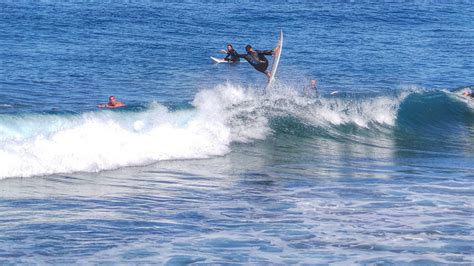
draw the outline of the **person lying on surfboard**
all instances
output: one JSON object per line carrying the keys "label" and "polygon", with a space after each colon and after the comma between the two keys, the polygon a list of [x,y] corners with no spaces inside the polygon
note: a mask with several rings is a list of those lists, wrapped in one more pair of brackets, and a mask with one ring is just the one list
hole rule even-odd
{"label": "person lying on surfboard", "polygon": [[221,50],[222,52],[227,54],[227,56],[223,59],[226,61],[232,62],[236,62],[240,61],[240,57],[239,57],[237,52],[230,43],[226,45],[227,50]]}
{"label": "person lying on surfboard", "polygon": [[238,56],[245,59],[258,71],[264,73],[267,77],[269,80],[271,77],[271,75],[269,71],[267,71],[268,65],[269,63],[265,56],[266,55],[272,55],[275,53],[275,49],[271,50],[254,50],[251,45],[247,45],[245,48],[247,52],[247,54],[239,54]]}
{"label": "person lying on surfboard", "polygon": [[107,104],[101,104],[96,107],[103,108],[115,108],[125,106],[125,104],[116,100],[116,98],[114,96],[110,96]]}

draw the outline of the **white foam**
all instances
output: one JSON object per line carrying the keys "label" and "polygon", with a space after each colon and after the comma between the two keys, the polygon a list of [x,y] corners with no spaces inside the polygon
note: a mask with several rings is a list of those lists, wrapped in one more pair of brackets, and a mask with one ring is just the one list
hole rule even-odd
{"label": "white foam", "polygon": [[210,120],[196,112],[192,114],[187,111],[171,113],[161,106],[140,114],[134,114],[127,117],[123,114],[107,112],[99,113],[88,113],[79,117],[67,118],[62,118],[62,127],[55,124],[57,117],[51,116],[45,116],[39,121],[46,122],[46,127],[38,123],[39,130],[36,134],[32,126],[27,134],[16,133],[8,141],[5,137],[0,148],[0,177],[27,176],[83,171],[96,171],[124,166],[145,164],[160,160],[169,159],[203,158],[208,156],[225,154],[228,150],[229,138],[229,129],[219,121],[215,119]]}
{"label": "white foam", "polygon": [[373,123],[384,124],[392,127],[395,123],[399,106],[405,96],[394,97],[384,96],[371,98],[358,100],[337,99],[331,98],[322,99],[320,105],[315,105],[311,111],[314,116],[305,116],[310,121],[316,122],[320,123],[321,119],[333,125],[354,124],[360,127],[368,128]]}
{"label": "white foam", "polygon": [[157,103],[153,104],[148,110],[141,112],[117,112],[106,110],[75,115],[37,115],[21,116],[5,115],[0,118],[0,178],[11,177],[23,177],[82,171],[92,172],[121,167],[149,164],[162,160],[203,158],[222,155],[229,153],[231,142],[250,142],[256,139],[263,139],[273,132],[268,123],[270,118],[281,116],[292,116],[317,127],[353,123],[362,127],[369,127],[371,123],[394,124],[398,107],[402,97],[377,97],[357,102],[345,99],[329,98],[313,99],[299,96],[293,89],[285,89],[264,95],[257,90],[233,85],[228,83],[215,88],[200,91],[195,97],[193,104],[195,108],[171,112],[165,107]]}

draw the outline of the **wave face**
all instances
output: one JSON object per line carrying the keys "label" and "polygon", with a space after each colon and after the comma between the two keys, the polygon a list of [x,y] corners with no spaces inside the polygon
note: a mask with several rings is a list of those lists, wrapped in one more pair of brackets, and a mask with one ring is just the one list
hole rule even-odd
{"label": "wave face", "polygon": [[382,95],[352,95],[342,94],[334,96],[308,97],[298,94],[294,89],[286,87],[264,95],[257,90],[229,84],[225,84],[215,88],[201,91],[195,97],[190,108],[173,111],[155,102],[143,111],[102,111],[77,114],[5,114],[0,116],[0,178],[13,177],[23,177],[83,171],[92,172],[129,166],[146,165],[162,160],[192,159],[223,155],[231,151],[231,143],[249,143],[255,140],[263,140],[270,135],[290,134],[299,137],[326,138],[339,142],[344,141],[348,142],[375,139],[409,138],[422,135],[437,138],[457,132],[467,132],[474,125],[472,104],[465,101],[456,94],[441,91],[427,92],[412,90]]}

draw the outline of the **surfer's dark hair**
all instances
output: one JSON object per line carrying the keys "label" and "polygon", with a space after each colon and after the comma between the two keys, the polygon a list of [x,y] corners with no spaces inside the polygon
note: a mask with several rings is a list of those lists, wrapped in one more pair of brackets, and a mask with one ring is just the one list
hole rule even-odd
{"label": "surfer's dark hair", "polygon": [[253,48],[252,47],[249,43],[247,46],[246,44],[245,50],[248,51]]}

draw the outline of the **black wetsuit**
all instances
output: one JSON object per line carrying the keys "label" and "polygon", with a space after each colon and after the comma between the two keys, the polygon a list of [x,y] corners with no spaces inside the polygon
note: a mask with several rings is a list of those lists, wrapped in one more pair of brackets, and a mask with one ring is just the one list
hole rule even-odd
{"label": "black wetsuit", "polygon": [[227,55],[224,59],[224,60],[233,62],[237,62],[241,60],[240,59],[239,55],[236,50],[231,50],[233,51],[227,51]]}
{"label": "black wetsuit", "polygon": [[263,73],[266,73],[266,69],[268,68],[269,61],[265,58],[265,55],[272,55],[272,50],[254,50],[256,51],[249,52],[246,54],[239,54],[238,56],[245,59],[257,70]]}

